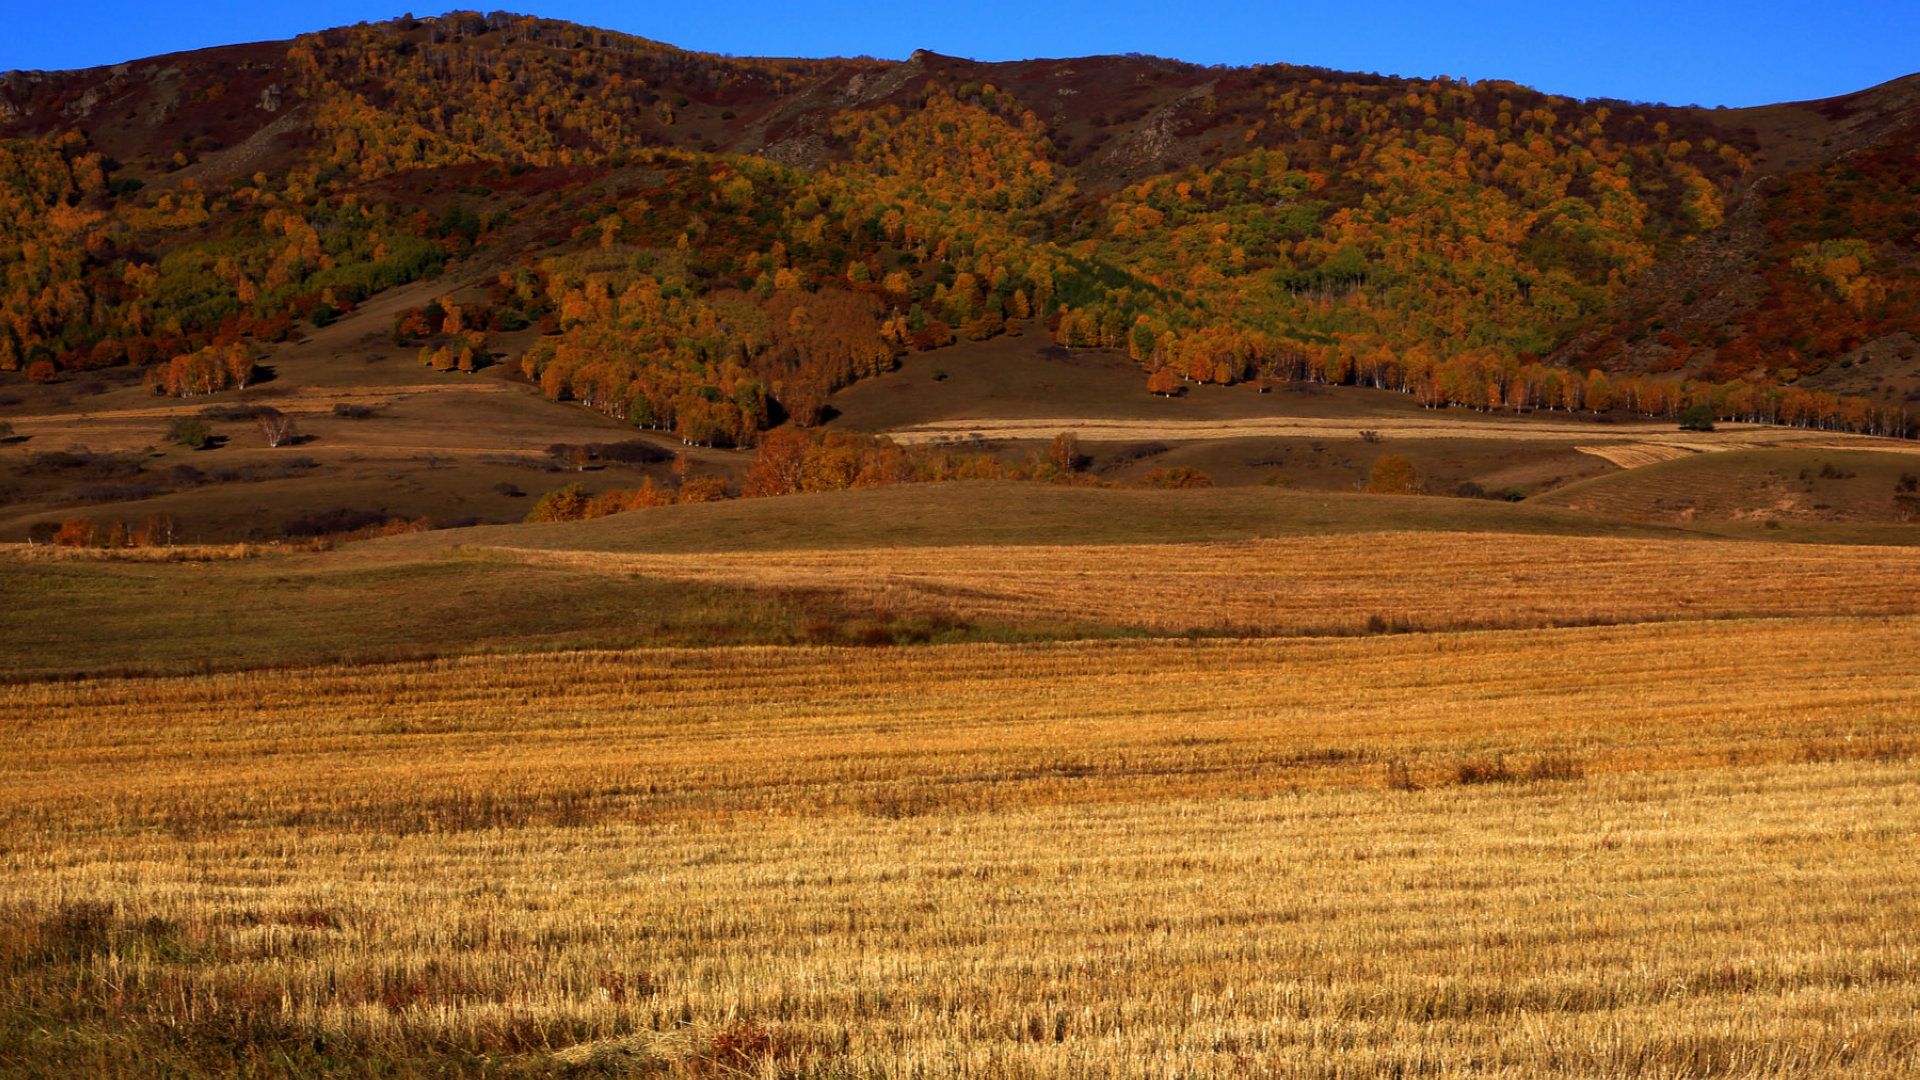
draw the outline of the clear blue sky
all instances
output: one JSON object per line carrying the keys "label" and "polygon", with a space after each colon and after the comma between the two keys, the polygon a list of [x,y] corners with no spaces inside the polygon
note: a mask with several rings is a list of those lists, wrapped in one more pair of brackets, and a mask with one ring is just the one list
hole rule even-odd
{"label": "clear blue sky", "polygon": [[[1830,96],[1920,71],[1920,0],[1633,0],[1527,3],[1498,0],[1347,3],[1225,0],[1209,3],[963,0],[906,3],[871,0],[687,0],[657,5],[595,0],[550,0],[527,12],[628,32],[688,48],[742,55],[867,55],[899,59],[917,48],[985,60],[1140,51],[1202,63],[1285,62],[1399,75],[1507,78],[1558,94],[1733,106]],[[174,4],[129,0],[58,3],[0,0],[0,69],[85,67],[225,43],[282,38],[310,29],[392,17],[406,10],[391,3],[344,0],[298,6],[235,0]]]}

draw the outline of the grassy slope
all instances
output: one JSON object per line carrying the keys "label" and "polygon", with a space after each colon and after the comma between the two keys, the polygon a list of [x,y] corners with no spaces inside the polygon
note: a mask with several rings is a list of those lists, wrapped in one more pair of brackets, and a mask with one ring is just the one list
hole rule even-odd
{"label": "grassy slope", "polygon": [[1920,455],[1852,450],[1794,449],[1732,451],[1679,458],[1578,482],[1535,498],[1532,503],[1627,519],[1673,523],[1715,522],[1761,529],[1767,522],[1828,531],[1862,528],[1894,535],[1920,532],[1909,523],[1920,510],[1920,491],[1901,491],[1905,478],[1920,480]]}
{"label": "grassy slope", "polygon": [[[865,635],[870,627],[856,615],[798,595],[769,596],[749,589],[683,584],[424,552],[402,560],[307,555],[207,564],[166,564],[0,559],[0,674],[31,679],[86,673],[166,673],[354,661],[378,661],[454,653],[663,644],[708,645],[747,641],[836,640],[843,634]],[[921,627],[889,624],[884,634],[919,635]]]}
{"label": "grassy slope", "polygon": [[[1610,520],[1560,509],[1482,500],[1303,493],[1264,488],[1164,490],[1079,488],[1012,482],[972,482],[948,485],[919,485],[680,506],[568,524],[476,529],[459,533],[460,542],[560,549],[620,551],[730,551],[935,545],[1171,543],[1354,532],[1429,530],[1620,536],[1685,536],[1674,527]],[[405,549],[446,542],[429,534],[393,541],[391,547]]]}
{"label": "grassy slope", "polygon": [[[620,565],[532,565],[488,553],[493,546],[565,552],[774,552],[795,550],[1020,545],[1153,544],[1388,532],[1467,532],[1713,541],[1710,535],[1670,526],[1618,521],[1533,505],[1457,499],[1302,494],[1270,489],[1164,491],[1062,488],[1013,482],[904,487],[672,507],[562,525],[488,527],[396,537],[321,553],[280,555],[232,562],[157,564],[15,557],[0,560],[0,674],[41,678],[85,672],[170,672],[461,653],[598,646],[818,641],[894,642],[1129,632],[1128,626],[1023,617],[959,622],[898,604],[864,584],[755,577],[712,583],[662,580]],[[1812,539],[1821,533],[1800,529],[1754,533],[1771,538]],[[1911,543],[1912,527],[1886,526],[1888,537]]]}

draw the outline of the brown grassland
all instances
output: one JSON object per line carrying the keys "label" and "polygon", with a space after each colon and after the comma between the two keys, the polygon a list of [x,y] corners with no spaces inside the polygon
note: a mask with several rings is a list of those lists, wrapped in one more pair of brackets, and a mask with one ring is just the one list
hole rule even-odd
{"label": "brown grassland", "polygon": [[[33,571],[103,575],[41,594],[5,578],[30,613],[142,583],[126,617],[200,596],[357,596],[311,615],[302,634],[344,634],[427,604],[412,626],[462,618],[430,595],[474,592],[476,605],[578,603],[525,645],[678,641],[688,646],[517,653],[503,636],[473,655],[407,662],[33,682],[45,664],[11,654],[0,710],[0,1072],[10,1076],[764,1076],[809,1077],[1911,1076],[1920,1066],[1920,791],[1913,549],[1631,537],[1380,532],[1189,544],[921,546],[669,554],[581,550],[618,520],[474,533],[497,544],[450,553],[419,534],[328,553],[188,564],[32,563]],[[905,621],[948,629],[911,648],[809,644],[802,622],[864,613],[881,645]],[[193,631],[235,648],[261,624],[215,622]],[[676,636],[645,619],[699,608]],[[637,606],[639,628],[594,622]]]}
{"label": "brown grassland", "polygon": [[948,547],[732,553],[621,554],[502,548],[501,553],[539,565],[711,585],[839,590],[859,607],[957,623],[1120,626],[1160,633],[1324,635],[1395,631],[1600,624],[1674,619],[1837,614],[1920,614],[1920,548],[1511,535],[1495,533],[1385,533],[1189,544]]}

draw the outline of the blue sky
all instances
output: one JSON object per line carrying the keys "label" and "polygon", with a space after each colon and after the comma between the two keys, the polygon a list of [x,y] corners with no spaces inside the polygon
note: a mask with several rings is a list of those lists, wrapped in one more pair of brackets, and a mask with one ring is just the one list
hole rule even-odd
{"label": "blue sky", "polygon": [[[1203,63],[1285,62],[1400,75],[1506,78],[1564,95],[1733,106],[1831,96],[1920,70],[1920,0],[1832,0],[1828,2],[1592,0],[1577,5],[1481,0],[1452,4],[1395,0],[1365,4],[1268,2],[1158,3],[1073,0],[1016,4],[995,0],[906,4],[873,0],[689,0],[659,5],[593,0],[554,0],[512,9],[633,33],[689,48],[740,55],[869,55],[899,59],[917,48],[987,60],[1139,51]],[[0,0],[0,69],[83,67],[232,42],[282,38],[310,29],[395,16],[405,8],[356,0],[290,6],[222,0],[180,5],[110,0],[70,5]]]}

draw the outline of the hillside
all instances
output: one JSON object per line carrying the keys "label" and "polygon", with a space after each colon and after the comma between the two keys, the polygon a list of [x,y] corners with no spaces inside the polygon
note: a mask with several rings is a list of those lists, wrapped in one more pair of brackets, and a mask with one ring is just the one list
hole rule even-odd
{"label": "hillside", "polygon": [[[1279,65],[1224,70],[1139,55],[984,64],[921,52],[904,61],[732,59],[547,19],[462,13],[365,25],[83,71],[0,75],[0,417],[15,428],[7,526],[18,531],[66,513],[51,451],[131,452],[160,445],[166,423],[219,402],[298,407],[314,470],[334,480],[256,503],[199,495],[174,500],[213,537],[259,534],[316,511],[502,521],[524,514],[529,455],[549,445],[640,441],[652,483],[681,484],[662,462],[674,447],[691,447],[691,471],[737,487],[763,431],[781,427],[890,431],[902,426],[867,387],[914,356],[991,406],[980,419],[1142,413],[1173,394],[1207,402],[1208,417],[1322,413],[1306,392],[1252,402],[1252,389],[1346,387],[1334,408],[1358,421],[1411,409],[1667,419],[1693,408],[1729,420],[1906,436],[1919,395],[1920,110],[1913,78],[1827,102],[1713,111],[1551,97],[1511,83],[1402,79]],[[1500,432],[1485,449],[1428,468],[1451,488],[1531,494],[1592,474],[1600,459],[1514,462]],[[1233,444],[1168,462],[1245,481],[1352,487],[1374,454],[1310,477],[1279,448]],[[121,472],[206,466],[169,450],[144,465],[82,460],[83,488],[110,496]],[[1047,345],[1105,359],[1063,381],[1032,374]],[[407,416],[407,424],[334,424],[332,406]],[[264,465],[221,448],[223,475]],[[145,478],[137,502],[183,491]],[[539,397],[603,413],[540,410]]]}
{"label": "hillside", "polygon": [[1920,1071],[1920,771],[1920,526],[1915,80],[1829,101],[1725,112],[1555,98],[1516,86],[1110,56],[986,65],[921,52],[903,61],[724,58],[547,19],[454,13],[81,71],[0,75],[0,1078],[925,1078],[1910,1078]]}

